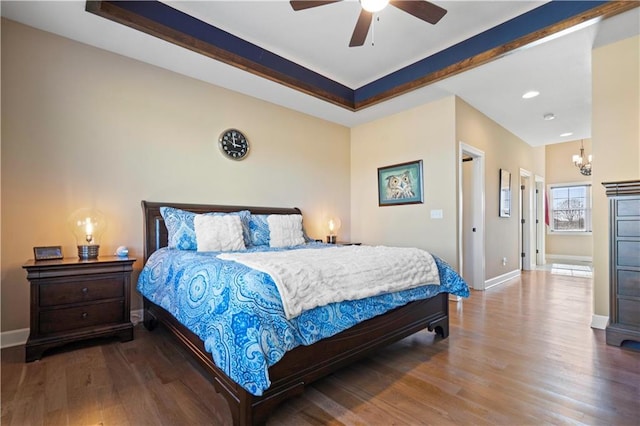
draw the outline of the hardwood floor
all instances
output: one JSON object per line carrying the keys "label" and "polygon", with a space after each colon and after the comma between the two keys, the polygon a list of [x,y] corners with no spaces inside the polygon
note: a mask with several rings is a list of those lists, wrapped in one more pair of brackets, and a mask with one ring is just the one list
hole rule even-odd
{"label": "hardwood floor", "polygon": [[[485,292],[475,292],[461,303],[451,302],[451,334],[447,340],[434,340],[432,334],[424,331],[409,337],[308,387],[302,396],[288,401],[271,414],[267,425],[529,425],[548,424],[640,425],[640,351],[606,346],[604,331],[591,329],[591,282],[589,278],[553,274],[549,271],[525,271],[521,278]],[[2,349],[1,425],[225,425],[230,423],[230,415],[224,401],[162,328],[150,333],[140,325],[135,327],[135,338],[132,342],[103,341],[98,345],[83,345],[50,353],[38,362],[24,364],[24,347]]]}

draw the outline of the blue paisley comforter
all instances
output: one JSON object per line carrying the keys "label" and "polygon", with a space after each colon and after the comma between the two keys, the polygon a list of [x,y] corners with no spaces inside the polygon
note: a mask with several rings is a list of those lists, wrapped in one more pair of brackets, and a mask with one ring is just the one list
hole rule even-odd
{"label": "blue paisley comforter", "polygon": [[[259,396],[270,386],[268,367],[279,361],[286,352],[300,345],[309,345],[319,340],[336,334],[358,323],[415,300],[429,298],[441,292],[467,297],[469,293],[466,283],[448,264],[434,256],[438,265],[441,285],[426,285],[409,290],[376,296],[360,300],[335,303],[313,309],[287,321],[277,288],[269,275],[237,263],[216,258],[217,252],[201,252],[162,248],[152,254],[139,276],[137,288],[141,294],[170,313],[180,322],[203,340],[206,350],[210,352],[216,365],[251,394]],[[246,251],[275,250],[266,246],[252,246]],[[324,244],[311,243],[301,247],[317,246],[321,248]]]}

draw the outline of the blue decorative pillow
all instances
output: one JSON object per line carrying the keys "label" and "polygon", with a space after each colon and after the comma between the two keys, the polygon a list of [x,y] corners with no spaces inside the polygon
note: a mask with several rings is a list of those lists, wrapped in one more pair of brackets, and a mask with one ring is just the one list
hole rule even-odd
{"label": "blue decorative pillow", "polygon": [[[198,214],[176,208],[164,206],[160,208],[160,212],[163,218],[168,231],[168,247],[183,250],[197,250],[196,234],[194,224],[194,218]],[[216,212],[204,213],[208,215],[224,215],[228,214],[235,215],[239,215],[242,223],[244,241],[246,246],[250,244],[249,223],[249,219],[251,215],[247,209],[242,211],[227,213]]]}
{"label": "blue decorative pillow", "polygon": [[[248,239],[245,234],[245,244],[257,246],[260,245],[270,245],[270,232],[267,218],[268,220],[269,215],[250,215],[247,224],[249,236]],[[316,241],[309,237],[304,229],[304,222],[303,224],[303,237],[306,243]]]}
{"label": "blue decorative pillow", "polygon": [[269,215],[250,215],[249,222],[248,221],[250,238],[249,237],[250,244],[255,246],[264,245],[269,245],[270,241],[270,234],[267,219]]}

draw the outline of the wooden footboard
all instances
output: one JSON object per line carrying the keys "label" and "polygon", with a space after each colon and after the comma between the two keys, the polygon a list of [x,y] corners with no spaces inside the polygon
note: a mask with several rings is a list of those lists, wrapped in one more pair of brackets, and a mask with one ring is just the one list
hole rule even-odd
{"label": "wooden footboard", "polygon": [[[171,332],[208,374],[217,391],[221,393],[228,402],[235,425],[252,425],[264,423],[272,410],[279,404],[290,397],[302,393],[306,385],[328,374],[361,358],[376,349],[394,342],[425,328],[434,331],[444,338],[448,337],[449,331],[448,306],[448,294],[442,293],[430,299],[415,301],[384,314],[365,321],[332,337],[324,339],[309,346],[300,346],[286,353],[284,357],[269,369],[269,376],[272,384],[260,398],[252,395],[232,380],[216,366],[201,340],[161,307],[144,298],[144,324],[151,331],[159,322]],[[199,213],[216,211],[225,212],[248,210],[255,214],[300,214],[300,209],[282,208],[181,204],[143,201],[144,227],[144,258],[145,262],[154,251],[167,245],[167,231],[159,211],[161,206],[169,206]]]}
{"label": "wooden footboard", "polygon": [[442,293],[430,299],[415,301],[387,313],[363,322],[330,338],[324,339],[309,346],[300,346],[287,353],[279,362],[268,369],[272,385],[261,397],[253,396],[232,380],[214,364],[202,341],[163,309],[144,298],[144,325],[151,330],[159,323],[163,324],[182,344],[193,357],[210,375],[210,379],[218,392],[222,394],[228,402],[235,425],[250,425],[263,424],[276,406],[287,399],[303,392],[305,386],[361,358],[378,348],[383,347],[425,328],[435,332],[445,339],[448,335],[448,294]]}

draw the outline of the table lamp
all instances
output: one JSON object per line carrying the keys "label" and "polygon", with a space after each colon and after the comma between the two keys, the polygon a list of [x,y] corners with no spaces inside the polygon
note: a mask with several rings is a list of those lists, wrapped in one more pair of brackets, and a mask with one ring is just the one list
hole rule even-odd
{"label": "table lamp", "polygon": [[327,243],[335,244],[337,240],[337,233],[341,226],[341,222],[339,218],[335,217],[332,217],[327,220],[328,237],[327,235]]}
{"label": "table lamp", "polygon": [[78,251],[78,257],[83,260],[94,259],[98,257],[101,238],[107,224],[105,216],[99,211],[94,209],[82,208],[74,212],[69,216],[68,223],[76,239]]}

